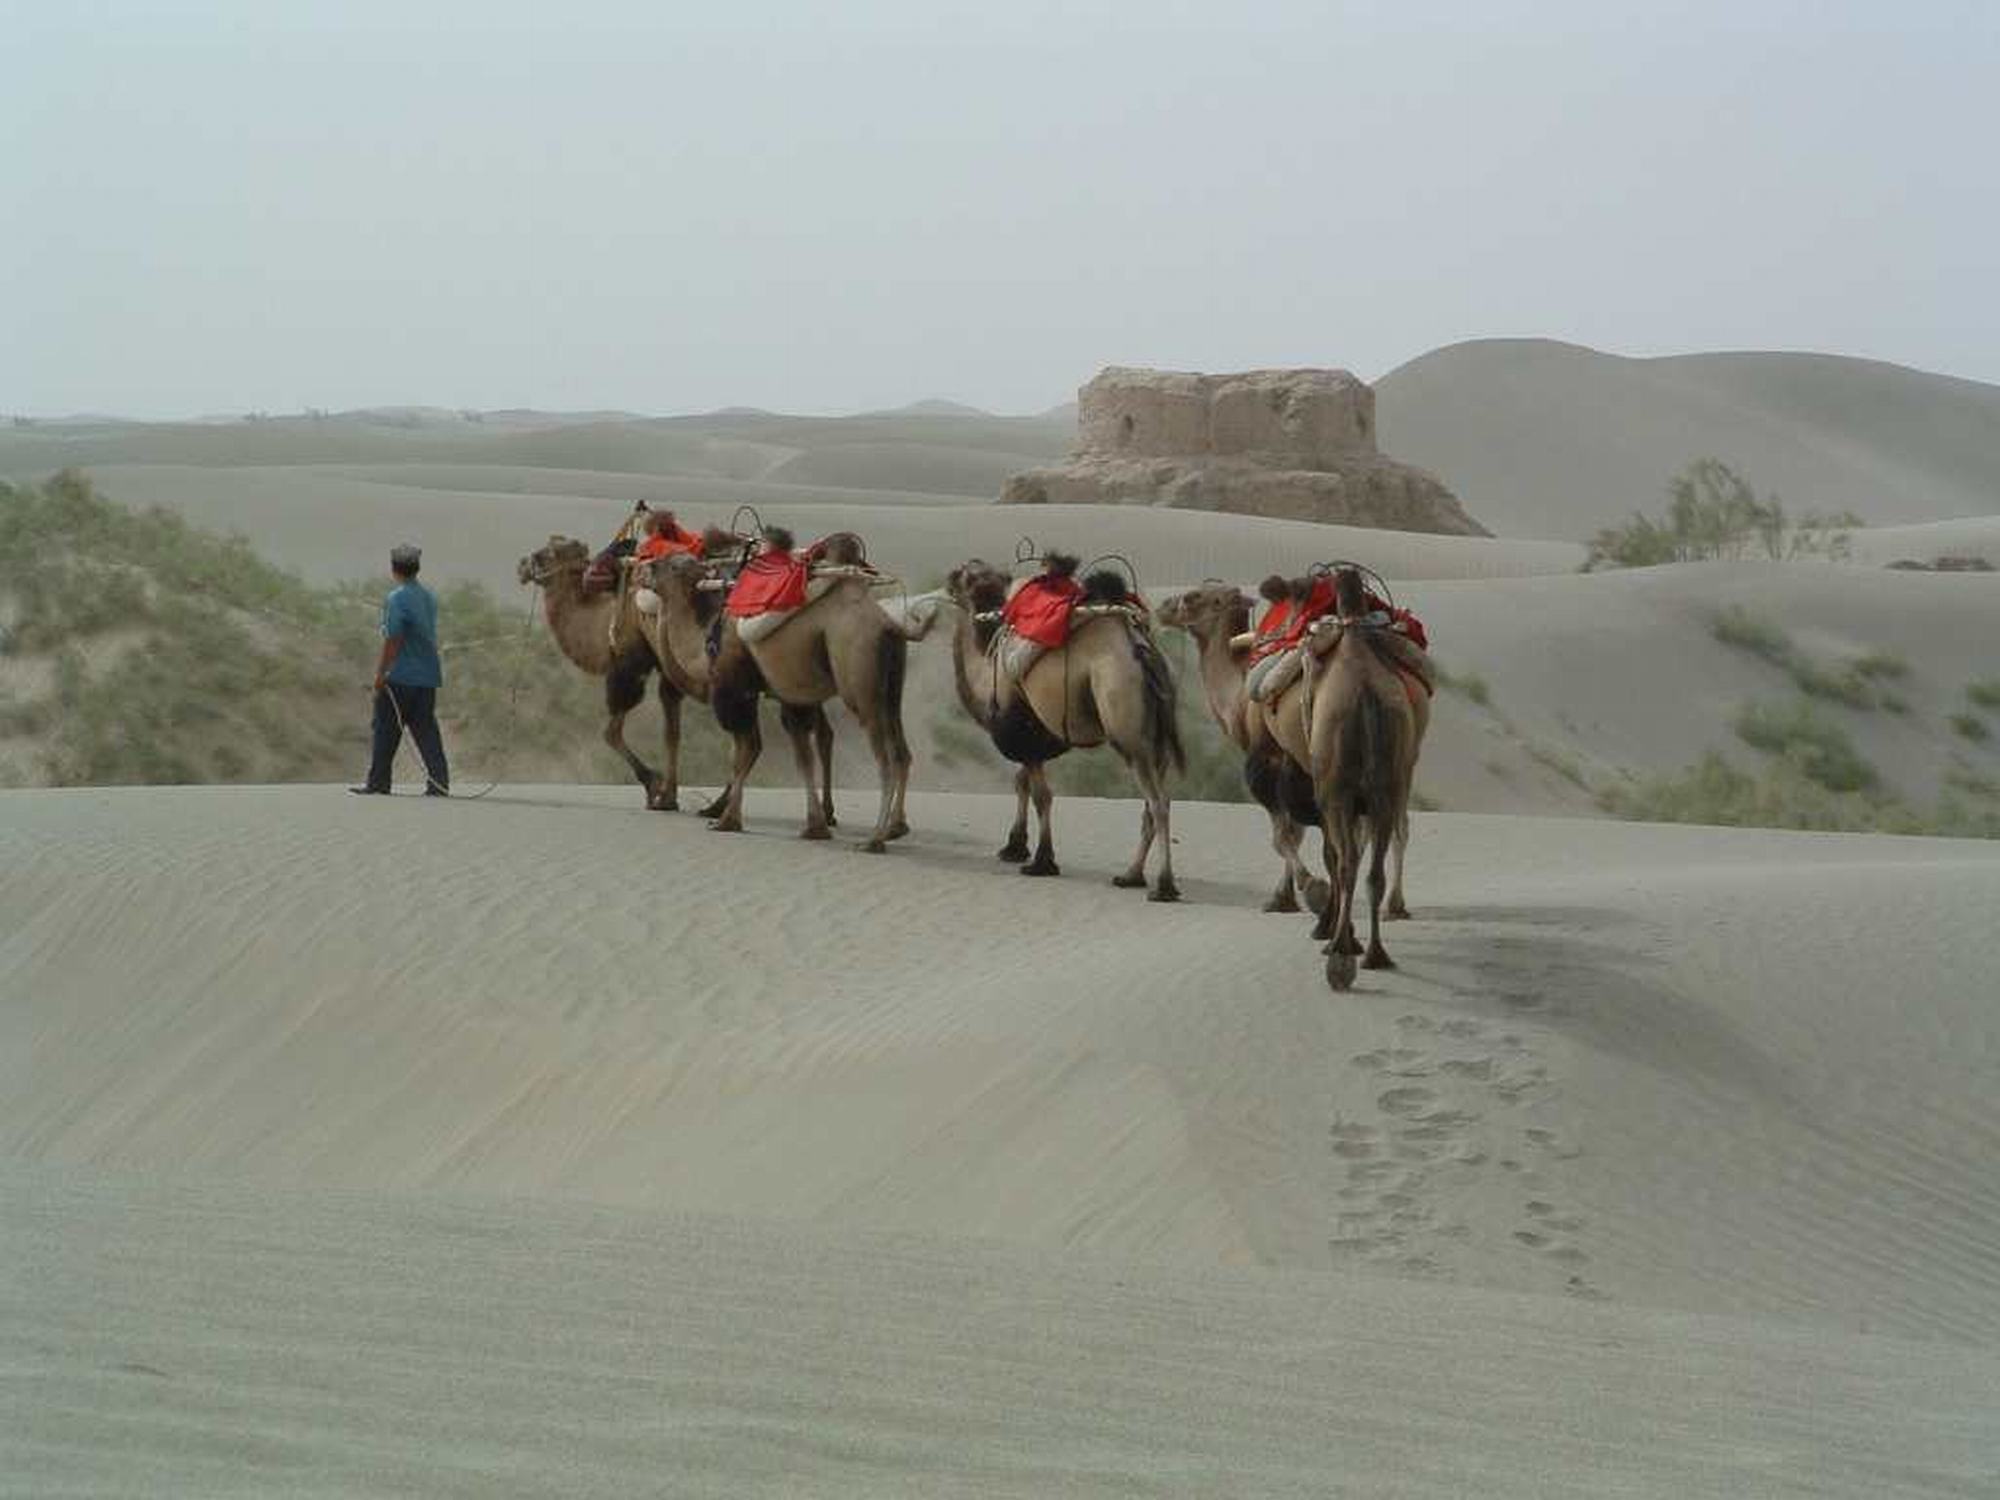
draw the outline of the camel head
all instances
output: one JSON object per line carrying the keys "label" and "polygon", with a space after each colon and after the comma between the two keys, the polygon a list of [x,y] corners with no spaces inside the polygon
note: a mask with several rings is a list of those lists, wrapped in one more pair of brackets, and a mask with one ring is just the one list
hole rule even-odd
{"label": "camel head", "polygon": [[1368,612],[1367,588],[1360,569],[1350,566],[1341,566],[1335,569],[1334,579],[1336,611],[1344,619],[1353,619]]}
{"label": "camel head", "polygon": [[1184,630],[1204,644],[1218,635],[1233,637],[1249,629],[1253,601],[1233,585],[1211,581],[1166,600],[1156,613],[1161,625]]}
{"label": "camel head", "polygon": [[1006,602],[1011,580],[1006,574],[980,559],[973,558],[953,569],[947,576],[945,590],[947,597],[968,616],[999,610]]}
{"label": "camel head", "polygon": [[659,595],[686,599],[700,620],[707,621],[720,605],[726,591],[719,586],[722,580],[711,564],[689,553],[677,553],[639,563],[630,576],[635,589]]}
{"label": "camel head", "polygon": [[852,531],[839,531],[828,534],[820,543],[822,559],[829,563],[844,566],[861,566],[866,564],[866,547],[860,536]]}
{"label": "camel head", "polygon": [[580,571],[587,566],[590,554],[587,545],[581,541],[553,534],[544,546],[520,560],[517,566],[517,580],[523,584],[546,585],[562,573],[572,570]]}

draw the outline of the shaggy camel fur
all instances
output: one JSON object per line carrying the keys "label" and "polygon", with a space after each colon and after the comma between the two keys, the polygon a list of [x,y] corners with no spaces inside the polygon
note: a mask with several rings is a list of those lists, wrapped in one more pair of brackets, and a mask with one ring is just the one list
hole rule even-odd
{"label": "shaggy camel fur", "polygon": [[1309,737],[1312,775],[1334,878],[1334,897],[1323,912],[1313,935],[1328,940],[1326,976],[1336,991],[1351,987],[1360,946],[1354,933],[1353,906],[1362,848],[1369,847],[1370,938],[1362,962],[1370,970],[1395,967],[1380,941],[1386,853],[1405,825],[1420,736],[1411,694],[1393,661],[1387,628],[1364,623],[1368,612],[1365,586],[1358,571],[1344,567],[1336,572],[1335,641],[1309,670],[1312,677]]}
{"label": "shaggy camel fur", "polygon": [[[1016,763],[1017,814],[1000,859],[1023,863],[1023,875],[1056,876],[1051,827],[1052,796],[1045,763],[1069,750],[1109,744],[1133,772],[1144,800],[1138,849],[1128,869],[1113,879],[1120,887],[1145,887],[1147,860],[1156,838],[1161,850],[1160,869],[1149,900],[1176,901],[1180,896],[1172,868],[1168,770],[1185,768],[1178,734],[1174,682],[1162,655],[1122,612],[1076,620],[1065,645],[1043,652],[1018,685],[999,670],[991,649],[998,627],[989,617],[1006,603],[1009,577],[976,558],[950,572],[946,594],[961,612],[953,640],[955,682],[964,708],[987,732],[1002,755]],[[1122,582],[1094,577],[1084,583],[1089,596],[1123,597]],[[1041,833],[1032,860],[1027,843],[1028,805],[1032,798]]]}
{"label": "shaggy camel fur", "polygon": [[1297,913],[1301,896],[1315,913],[1323,909],[1331,887],[1308,868],[1300,848],[1306,827],[1318,827],[1319,819],[1308,773],[1289,759],[1245,691],[1248,648],[1234,643],[1249,628],[1254,602],[1232,585],[1211,583],[1166,600],[1156,614],[1161,624],[1186,631],[1196,642],[1202,685],[1209,710],[1224,733],[1245,755],[1245,784],[1271,821],[1273,847],[1284,863],[1279,882],[1262,909],[1268,912]]}
{"label": "shaggy camel fur", "polygon": [[604,679],[607,717],[602,739],[624,760],[643,789],[650,809],[677,810],[682,691],[664,672],[657,686],[663,717],[664,769],[656,772],[625,743],[623,728],[628,713],[644,699],[646,679],[660,663],[641,629],[628,592],[585,595],[582,578],[590,560],[590,549],[581,541],[551,535],[547,544],[518,562],[518,581],[543,589],[545,618],[560,650],[577,668]]}
{"label": "shaggy camel fur", "polygon": [[[715,831],[741,832],[743,789],[763,747],[757,701],[769,688],[723,607],[726,584],[714,566],[684,554],[639,564],[632,579],[645,630],[664,672],[683,693],[709,705],[720,727],[731,736],[734,752],[730,782],[702,814],[715,820]],[[832,725],[822,706],[799,708],[780,702],[780,719],[794,752],[806,798],[805,839],[826,839],[836,824],[831,788]],[[722,546],[711,544],[711,553],[721,553],[730,540],[725,534]]]}

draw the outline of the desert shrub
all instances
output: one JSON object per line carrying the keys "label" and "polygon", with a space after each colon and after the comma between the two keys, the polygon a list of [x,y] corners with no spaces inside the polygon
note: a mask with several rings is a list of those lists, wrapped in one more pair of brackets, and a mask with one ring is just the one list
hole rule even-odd
{"label": "desert shrub", "polygon": [[1956,733],[1969,741],[1979,743],[1987,741],[1991,736],[1991,731],[1983,719],[1976,714],[1968,712],[1956,712],[1949,716],[1948,721]]}
{"label": "desert shrub", "polygon": [[1668,509],[1659,520],[1637,511],[1627,522],[1600,530],[1590,542],[1586,570],[1598,566],[1639,567],[1691,561],[1737,559],[1758,554],[1774,560],[1814,556],[1843,561],[1852,557],[1851,531],[1863,524],[1852,513],[1788,515],[1776,494],[1760,501],[1749,481],[1716,458],[1696,459],[1668,482]]}
{"label": "desert shrub", "polygon": [[1900,679],[1908,676],[1910,669],[1907,660],[1897,653],[1877,650],[1855,658],[1849,662],[1847,670],[1856,676],[1866,679]]}
{"label": "desert shrub", "polygon": [[1455,673],[1433,657],[1432,668],[1439,689],[1462,695],[1479,706],[1491,709],[1493,702],[1490,686],[1478,672]]}
{"label": "desert shrub", "polygon": [[1884,652],[1855,658],[1840,669],[1828,669],[1799,648],[1780,626],[1737,605],[1718,612],[1711,623],[1711,634],[1722,643],[1746,651],[1785,671],[1804,694],[1861,709],[1875,708],[1884,696],[1874,685],[1875,679],[1901,676],[1909,670],[1901,658]]}
{"label": "desert shrub", "polygon": [[1604,788],[1597,799],[1605,811],[1633,820],[1734,826],[1992,838],[2000,837],[2000,807],[1970,806],[1948,794],[1926,812],[1892,798],[1830,789],[1804,775],[1790,762],[1775,761],[1754,775],[1737,768],[1721,755],[1712,751],[1687,769]]}
{"label": "desert shrub", "polygon": [[2000,709],[2000,677],[1971,680],[1966,686],[1965,695],[1969,702],[1981,708],[1992,709]]}
{"label": "desert shrub", "polygon": [[1813,705],[1802,699],[1780,708],[1754,703],[1743,706],[1734,725],[1739,738],[1752,747],[1784,759],[1807,779],[1833,792],[1870,791],[1880,782],[1875,768],[1861,756],[1844,730],[1823,718]]}

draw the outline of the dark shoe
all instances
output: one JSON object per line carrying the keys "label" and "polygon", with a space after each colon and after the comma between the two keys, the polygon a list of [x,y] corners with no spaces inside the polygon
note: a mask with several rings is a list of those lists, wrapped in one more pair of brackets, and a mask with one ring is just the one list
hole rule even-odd
{"label": "dark shoe", "polygon": [[350,786],[348,789],[351,794],[358,795],[378,795],[385,796],[390,795],[389,790],[385,788],[375,788],[367,786]]}
{"label": "dark shoe", "polygon": [[441,788],[434,785],[427,788],[424,795],[428,797],[447,797],[450,795],[447,788]]}

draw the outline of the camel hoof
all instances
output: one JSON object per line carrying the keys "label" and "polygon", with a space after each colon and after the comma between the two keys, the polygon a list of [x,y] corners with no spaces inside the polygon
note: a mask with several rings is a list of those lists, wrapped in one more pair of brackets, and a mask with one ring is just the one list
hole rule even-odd
{"label": "camel hoof", "polygon": [[910,826],[905,822],[899,820],[891,825],[885,834],[886,840],[895,841],[907,837],[911,831]]}
{"label": "camel hoof", "polygon": [[800,838],[809,841],[825,841],[832,839],[832,833],[827,827],[818,825],[809,825],[800,832]]}
{"label": "camel hoof", "polygon": [[1291,891],[1287,889],[1282,895],[1273,895],[1264,904],[1261,910],[1267,913],[1298,913],[1300,909],[1298,902]]}
{"label": "camel hoof", "polygon": [[1339,993],[1351,989],[1356,973],[1354,956],[1345,952],[1328,953],[1325,970],[1326,980],[1330,988]]}
{"label": "camel hoof", "polygon": [[726,810],[727,802],[725,797],[717,799],[699,810],[697,816],[713,820],[721,818]]}
{"label": "camel hoof", "polygon": [[1039,859],[1032,862],[1022,865],[1019,873],[1024,876],[1037,877],[1054,877],[1060,874],[1059,866],[1051,859]]}
{"label": "camel hoof", "polygon": [[1324,912],[1331,898],[1331,889],[1328,882],[1316,879],[1308,880],[1305,897],[1308,908],[1315,913]]}
{"label": "camel hoof", "polygon": [[860,846],[862,852],[873,854],[882,854],[887,852],[887,844],[882,838],[872,838]]}
{"label": "camel hoof", "polygon": [[649,807],[653,810],[667,812],[679,812],[679,804],[677,796],[664,796],[649,802]]}
{"label": "camel hoof", "polygon": [[743,832],[743,826],[740,820],[723,818],[711,823],[710,828],[712,832],[739,834]]}
{"label": "camel hoof", "polygon": [[1400,901],[1393,901],[1386,906],[1383,914],[1385,920],[1407,920],[1411,918],[1411,914],[1406,904]]}
{"label": "camel hoof", "polygon": [[1377,945],[1370,948],[1362,962],[1362,967],[1371,970],[1394,970],[1397,966],[1384,949]]}
{"label": "camel hoof", "polygon": [[1173,903],[1180,901],[1180,894],[1177,884],[1169,879],[1162,879],[1148,894],[1147,899],[1152,902],[1163,903]]}
{"label": "camel hoof", "polygon": [[1111,883],[1116,887],[1124,889],[1140,888],[1146,886],[1146,878],[1143,873],[1137,873],[1128,871],[1113,877]]}
{"label": "camel hoof", "polygon": [[1365,950],[1351,931],[1336,941],[1336,950],[1351,957],[1359,957]]}
{"label": "camel hoof", "polygon": [[1025,841],[1010,842],[997,852],[996,857],[1003,862],[1022,863],[1028,860],[1030,851]]}

